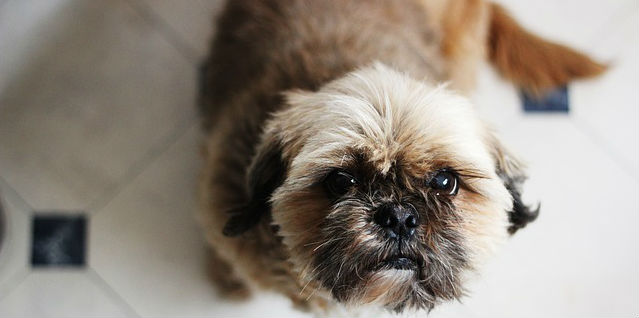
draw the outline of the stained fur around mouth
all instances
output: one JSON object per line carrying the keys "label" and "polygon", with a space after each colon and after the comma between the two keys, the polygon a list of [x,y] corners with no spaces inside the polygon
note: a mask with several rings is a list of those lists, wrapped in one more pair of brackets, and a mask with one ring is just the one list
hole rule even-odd
{"label": "stained fur around mouth", "polygon": [[[382,305],[390,309],[398,311],[408,307],[418,309],[431,309],[439,302],[458,298],[463,294],[460,273],[469,267],[461,236],[439,215],[439,225],[436,220],[420,227],[414,240],[389,240],[375,232],[375,225],[368,221],[366,215],[370,214],[361,200],[353,199],[341,203],[338,208],[330,213],[322,225],[324,237],[324,243],[315,249],[313,265],[315,278],[339,301],[346,303],[360,301],[361,294],[365,294],[371,280],[382,272],[391,273],[400,273],[404,278],[409,268],[414,271],[406,282],[404,287],[408,292],[394,294],[384,299]],[[398,268],[388,261],[406,258],[410,264],[405,268]]]}

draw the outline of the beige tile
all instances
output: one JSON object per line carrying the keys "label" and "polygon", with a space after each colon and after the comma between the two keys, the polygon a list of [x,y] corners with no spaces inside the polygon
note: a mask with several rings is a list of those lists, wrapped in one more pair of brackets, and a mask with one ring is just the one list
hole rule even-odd
{"label": "beige tile", "polygon": [[145,164],[159,148],[194,120],[195,73],[192,65],[125,1],[75,1],[62,7],[47,23],[42,23],[39,40],[44,42],[33,62],[19,72],[0,97],[0,162],[0,175],[37,209],[78,209],[86,207],[100,197],[114,190],[123,179]]}
{"label": "beige tile", "polygon": [[107,282],[143,316],[291,316],[298,317],[302,314],[293,310],[289,301],[278,295],[260,295],[248,303],[227,302],[220,299],[205,274],[206,248],[201,231],[194,218],[196,206],[196,186],[200,163],[198,151],[199,127],[193,127],[183,138],[129,185],[109,204],[91,220],[90,264]]}
{"label": "beige tile", "polygon": [[64,7],[68,0],[32,1],[10,0],[3,0],[0,4],[0,52],[2,52],[2,57],[0,60],[0,95],[9,81],[14,77],[16,72],[31,62],[31,58],[37,50],[42,41],[38,41],[42,33],[42,23],[49,20],[60,9]]}
{"label": "beige tile", "polygon": [[39,271],[31,274],[14,290],[6,297],[0,300],[0,316],[5,317],[125,317],[129,316],[124,308],[112,300],[85,272],[63,271]]}
{"label": "beige tile", "polygon": [[226,0],[198,0],[184,1],[162,0],[134,0],[143,3],[143,7],[150,10],[164,22],[168,25],[169,29],[165,31],[170,33],[175,32],[186,44],[193,53],[195,58],[199,60],[203,58],[208,51],[209,43],[214,31],[215,23],[215,18],[222,8]]}

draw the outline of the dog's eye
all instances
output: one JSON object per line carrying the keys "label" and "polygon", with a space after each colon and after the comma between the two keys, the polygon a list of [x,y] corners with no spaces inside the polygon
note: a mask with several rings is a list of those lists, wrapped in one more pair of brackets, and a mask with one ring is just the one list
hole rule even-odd
{"label": "dog's eye", "polygon": [[337,196],[341,196],[345,194],[353,187],[357,184],[357,180],[351,175],[345,172],[341,171],[333,171],[325,179],[324,183],[328,191],[333,195]]}
{"label": "dog's eye", "polygon": [[430,187],[436,191],[436,195],[440,195],[440,194],[453,196],[457,194],[458,190],[458,180],[456,175],[452,172],[444,170],[445,171],[440,171],[431,179],[430,183]]}

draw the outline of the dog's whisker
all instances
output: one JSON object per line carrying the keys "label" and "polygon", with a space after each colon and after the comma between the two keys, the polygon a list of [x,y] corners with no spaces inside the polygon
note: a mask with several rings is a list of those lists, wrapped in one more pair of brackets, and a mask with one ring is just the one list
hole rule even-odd
{"label": "dog's whisker", "polygon": [[344,237],[335,237],[337,238],[330,239],[321,244],[313,249],[313,252],[315,252],[323,246],[329,244],[340,241],[344,239]]}

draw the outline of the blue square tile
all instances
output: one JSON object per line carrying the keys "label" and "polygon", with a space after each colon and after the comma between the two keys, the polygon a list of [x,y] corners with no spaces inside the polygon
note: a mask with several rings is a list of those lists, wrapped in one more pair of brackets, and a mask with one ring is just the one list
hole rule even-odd
{"label": "blue square tile", "polygon": [[31,263],[33,267],[81,267],[85,265],[85,254],[87,230],[86,229],[86,219],[85,215],[37,215],[33,218],[32,235]]}
{"label": "blue square tile", "polygon": [[539,97],[530,95],[523,91],[521,92],[521,96],[525,112],[562,112],[566,113],[569,112],[568,86],[564,86],[548,92],[544,95]]}

